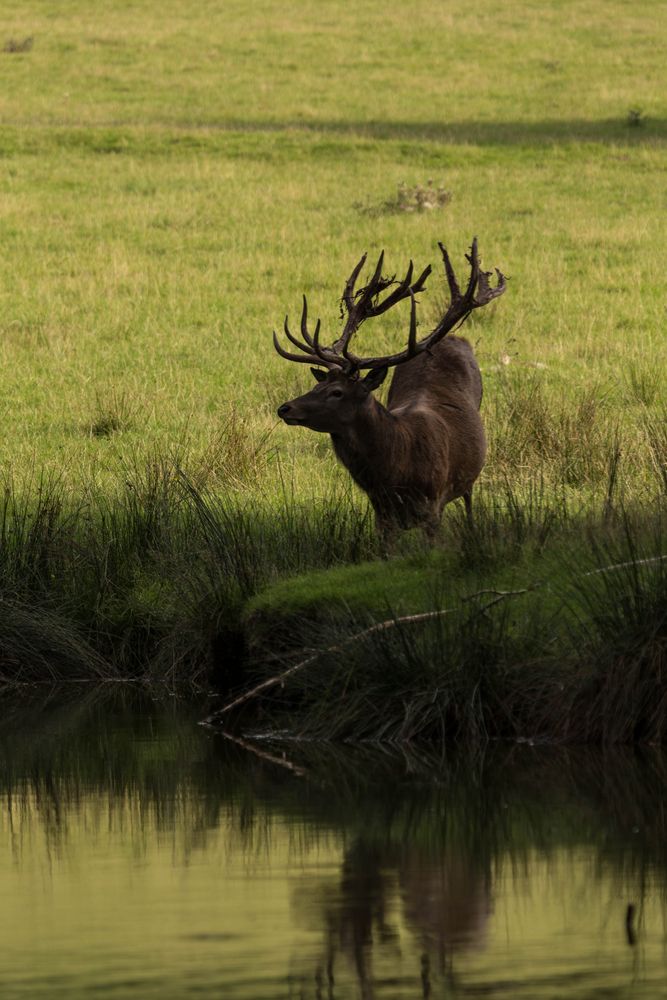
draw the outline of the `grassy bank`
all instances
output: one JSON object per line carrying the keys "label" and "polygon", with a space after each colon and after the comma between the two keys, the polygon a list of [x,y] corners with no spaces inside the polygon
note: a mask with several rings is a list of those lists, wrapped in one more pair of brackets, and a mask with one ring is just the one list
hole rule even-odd
{"label": "grassy bank", "polygon": [[401,553],[386,561],[379,558],[368,512],[347,492],[304,503],[286,495],[280,512],[200,490],[177,465],[157,461],[143,470],[128,470],[123,498],[90,493],[84,508],[71,509],[53,482],[34,484],[30,494],[5,491],[1,523],[0,642],[4,683],[91,679],[145,679],[220,688],[225,703],[269,680],[269,687],[245,702],[241,721],[238,711],[216,715],[215,724],[278,725],[308,738],[483,741],[495,737],[587,742],[663,741],[667,726],[667,695],[663,681],[667,643],[667,516],[663,499],[633,511],[614,501],[612,468],[603,505],[597,512],[570,505],[565,489],[557,500],[550,490],[519,497],[513,490],[478,497],[476,526],[468,528],[461,510],[449,512],[438,549],[427,551],[419,534],[404,536]]}
{"label": "grassy bank", "polygon": [[261,710],[262,725],[283,726],[305,738],[463,741],[474,744],[497,738],[600,743],[663,742],[667,734],[667,689],[664,682],[667,645],[667,525],[665,508],[640,513],[617,512],[595,519],[536,505],[530,513],[525,507],[481,509],[476,530],[468,534],[463,523],[449,535],[447,548],[430,554],[312,573],[271,586],[246,605],[246,626],[260,666],[235,705],[231,700],[210,721],[229,725],[240,712]]}

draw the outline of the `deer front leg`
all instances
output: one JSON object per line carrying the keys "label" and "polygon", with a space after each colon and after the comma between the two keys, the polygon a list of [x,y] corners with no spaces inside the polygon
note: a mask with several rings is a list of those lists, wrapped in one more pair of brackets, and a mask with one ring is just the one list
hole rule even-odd
{"label": "deer front leg", "polygon": [[434,517],[424,523],[423,530],[428,544],[432,546],[438,544],[441,538],[441,516]]}
{"label": "deer front leg", "polygon": [[472,487],[469,491],[463,494],[463,498],[465,506],[466,515],[468,527],[470,528],[474,527],[474,521],[472,505]]}
{"label": "deer front leg", "polygon": [[394,548],[398,529],[393,519],[385,514],[380,513],[376,509],[375,525],[376,535],[378,539],[380,551],[383,559],[388,559]]}

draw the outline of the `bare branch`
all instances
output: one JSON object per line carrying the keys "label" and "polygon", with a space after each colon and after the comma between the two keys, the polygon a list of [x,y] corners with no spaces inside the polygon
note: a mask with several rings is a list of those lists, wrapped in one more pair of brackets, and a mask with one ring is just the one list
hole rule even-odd
{"label": "bare branch", "polygon": [[[203,720],[201,724],[209,725],[235,708],[278,684],[282,685],[288,678],[312,664],[326,654],[343,652],[346,647],[372,634],[389,630],[401,625],[418,624],[459,612],[459,608],[449,608],[402,616],[386,620],[375,624],[348,637],[343,641],[316,652],[279,674],[269,678],[220,708]],[[511,597],[522,596],[539,585],[535,585],[512,591],[482,591],[466,596],[462,601],[469,600],[487,594],[496,595],[480,610],[483,612],[501,601]]]}

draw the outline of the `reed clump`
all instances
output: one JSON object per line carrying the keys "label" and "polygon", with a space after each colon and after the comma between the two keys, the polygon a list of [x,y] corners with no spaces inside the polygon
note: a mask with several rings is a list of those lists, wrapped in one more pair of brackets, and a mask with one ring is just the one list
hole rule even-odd
{"label": "reed clump", "polygon": [[[263,711],[278,718],[288,706],[291,724],[301,736],[311,738],[482,743],[489,739],[600,743],[663,742],[667,734],[667,514],[664,508],[647,516],[621,512],[603,521],[572,520],[546,550],[540,542],[540,522],[525,533],[520,558],[508,563],[500,553],[498,513],[486,511],[486,520],[496,520],[496,562],[486,560],[471,571],[471,553],[462,542],[458,554],[460,574],[452,577],[452,562],[431,567],[429,614],[408,612],[400,603],[400,589],[384,587],[389,600],[380,626],[378,606],[364,616],[338,606],[336,621],[299,621],[297,603],[282,614],[291,618],[293,636],[299,635],[309,654],[277,671],[275,660],[259,674],[265,681],[257,696]],[[505,553],[512,555],[517,530],[506,530],[514,518],[511,513],[504,518]],[[350,570],[350,591],[354,593],[354,572]],[[265,684],[272,674],[276,684]]]}
{"label": "reed clump", "polygon": [[126,468],[117,493],[91,488],[76,503],[59,480],[31,477],[19,484],[9,479],[5,481],[0,512],[0,680],[38,681],[69,677],[144,677],[177,682],[205,681],[215,670],[221,678],[238,663],[242,652],[241,611],[245,600],[276,576],[361,558],[373,550],[368,514],[358,511],[343,491],[308,505],[292,501],[276,511],[271,507],[259,508],[253,499],[231,489],[221,496],[201,489],[173,457],[156,456],[150,463]]}

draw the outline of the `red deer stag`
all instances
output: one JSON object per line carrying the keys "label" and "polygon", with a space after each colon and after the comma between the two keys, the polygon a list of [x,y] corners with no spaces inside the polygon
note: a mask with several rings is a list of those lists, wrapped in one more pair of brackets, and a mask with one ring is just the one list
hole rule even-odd
{"label": "red deer stag", "polygon": [[[479,411],[482,394],[481,374],[470,344],[465,339],[447,335],[473,312],[505,292],[505,277],[496,269],[497,285],[489,285],[490,272],[481,271],[476,238],[467,259],[471,269],[465,293],[461,293],[447,250],[440,244],[451,301],[433,331],[417,340],[416,294],[422,291],[432,268],[428,266],[414,282],[412,261],[402,282],[382,276],[384,251],[368,284],[355,292],[355,285],[366,260],[364,254],[345,284],[342,301],[348,315],[341,335],[329,348],[320,343],[320,320],[309,333],[307,300],[304,294],[300,340],[290,332],[287,316],[283,331],[299,353],[285,351],[274,332],[274,345],[279,354],[288,360],[313,364],[328,369],[310,368],[318,384],[309,392],[280,406],[277,414],[287,423],[330,434],[336,455],[370,499],[375,512],[377,530],[385,547],[397,529],[420,525],[432,541],[437,534],[445,504],[461,496],[471,519],[471,491],[485,461],[486,439]],[[411,307],[407,347],[398,354],[360,358],[350,351],[350,340],[364,321],[384,313],[403,300],[410,299]],[[371,393],[382,384],[390,367],[396,367],[385,409]]]}

